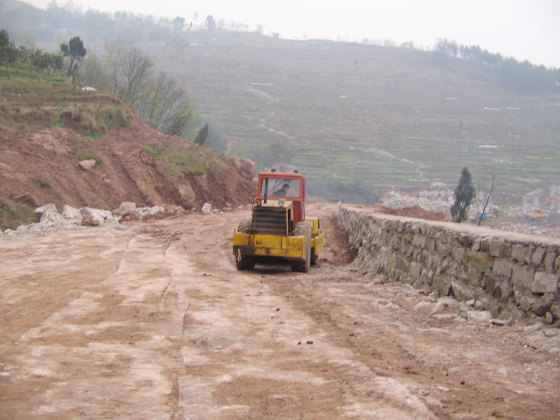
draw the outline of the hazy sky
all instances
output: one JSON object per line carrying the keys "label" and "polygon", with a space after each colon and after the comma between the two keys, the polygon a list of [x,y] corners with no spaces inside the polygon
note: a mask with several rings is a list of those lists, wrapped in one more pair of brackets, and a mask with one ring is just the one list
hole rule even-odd
{"label": "hazy sky", "polygon": [[[232,21],[248,24],[251,31],[261,24],[264,34],[278,33],[282,38],[323,38],[353,41],[391,39],[398,44],[411,40],[416,45],[430,47],[441,37],[467,45],[475,44],[485,49],[518,59],[560,68],[560,0],[269,0],[70,0],[74,7],[81,6],[84,12],[90,9],[111,12],[119,10],[160,17],[171,17],[182,16],[188,21],[192,21],[194,13],[198,14],[198,23],[203,22],[208,15],[212,15],[217,23],[222,18],[226,23]],[[23,0],[36,6],[45,7],[52,0]],[[59,6],[67,5],[67,0],[55,0]]]}

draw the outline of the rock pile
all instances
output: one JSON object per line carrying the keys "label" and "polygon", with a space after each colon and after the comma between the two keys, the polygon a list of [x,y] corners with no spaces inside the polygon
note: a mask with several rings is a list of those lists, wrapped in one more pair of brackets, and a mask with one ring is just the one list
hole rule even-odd
{"label": "rock pile", "polygon": [[123,202],[118,208],[112,211],[85,207],[78,209],[65,204],[60,214],[55,205],[51,203],[35,209],[35,213],[39,215],[39,222],[27,225],[20,225],[16,230],[6,229],[3,233],[6,235],[11,235],[29,233],[47,233],[62,230],[75,230],[87,227],[95,227],[107,225],[117,225],[123,218],[136,219],[142,219],[154,217],[166,214],[167,210],[166,205],[150,207],[136,207],[136,204],[132,202]]}
{"label": "rock pile", "polygon": [[410,208],[415,206],[419,206],[427,210],[434,212],[441,212],[448,213],[450,208],[454,204],[453,191],[449,190],[442,190],[440,191],[421,191],[415,194],[407,194],[395,191],[391,191],[384,195],[381,200],[381,204],[386,207],[394,209],[401,209]]}

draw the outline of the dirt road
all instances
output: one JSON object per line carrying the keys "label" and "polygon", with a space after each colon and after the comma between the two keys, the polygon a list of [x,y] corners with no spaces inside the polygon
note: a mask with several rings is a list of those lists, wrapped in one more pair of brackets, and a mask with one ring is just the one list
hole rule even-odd
{"label": "dirt road", "polygon": [[556,329],[518,323],[502,326],[465,321],[452,306],[434,316],[433,308],[443,303],[434,296],[401,284],[383,284],[377,279],[366,278],[343,264],[346,254],[331,219],[337,206],[313,204],[307,214],[320,214],[330,245],[310,274],[293,273],[283,266],[258,267],[252,272],[236,272],[231,253],[231,234],[238,221],[248,214],[248,209],[209,215],[200,215],[38,236],[0,237],[0,417],[5,418],[118,418],[151,419],[261,418],[380,418],[384,419],[479,418],[528,418],[551,419],[560,417],[559,374],[560,335]]}

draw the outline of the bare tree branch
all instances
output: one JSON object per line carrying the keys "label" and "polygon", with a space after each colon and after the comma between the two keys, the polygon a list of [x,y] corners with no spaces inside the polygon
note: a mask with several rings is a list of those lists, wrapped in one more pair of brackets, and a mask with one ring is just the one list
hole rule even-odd
{"label": "bare tree branch", "polygon": [[493,174],[492,182],[491,184],[491,188],[486,200],[486,201],[481,214],[478,221],[478,226],[480,226],[482,220],[484,215],[485,215],[486,209],[489,203],[490,198],[493,192],[495,183],[495,174]]}

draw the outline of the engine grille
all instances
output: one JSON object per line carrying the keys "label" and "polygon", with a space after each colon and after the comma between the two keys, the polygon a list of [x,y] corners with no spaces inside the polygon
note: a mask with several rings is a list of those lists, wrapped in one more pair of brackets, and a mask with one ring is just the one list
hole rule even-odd
{"label": "engine grille", "polygon": [[257,234],[270,234],[286,236],[288,235],[288,209],[281,207],[263,207],[255,206],[253,209],[253,216],[252,231]]}

